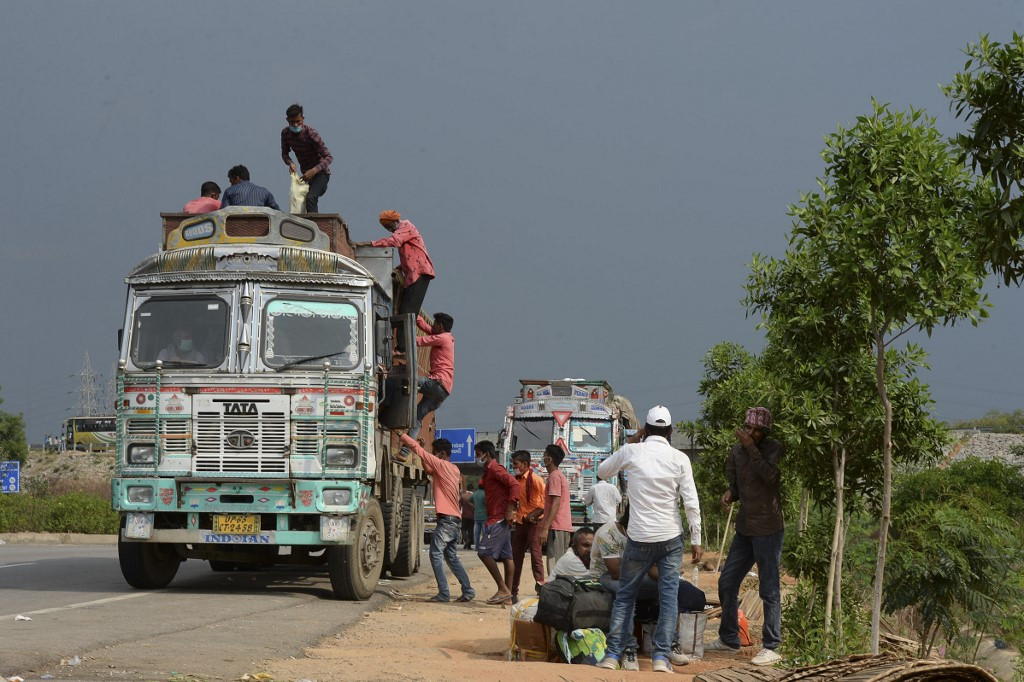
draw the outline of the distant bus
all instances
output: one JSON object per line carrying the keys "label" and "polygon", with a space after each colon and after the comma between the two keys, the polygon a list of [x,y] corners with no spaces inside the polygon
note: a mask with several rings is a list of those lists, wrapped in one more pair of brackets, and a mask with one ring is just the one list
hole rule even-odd
{"label": "distant bus", "polygon": [[116,418],[112,416],[104,417],[75,417],[67,419],[62,426],[66,447],[70,449],[85,451],[113,449],[116,436]]}

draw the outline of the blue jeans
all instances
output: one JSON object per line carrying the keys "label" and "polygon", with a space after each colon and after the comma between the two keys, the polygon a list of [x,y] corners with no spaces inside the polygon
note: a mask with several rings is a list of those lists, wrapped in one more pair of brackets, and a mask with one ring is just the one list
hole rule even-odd
{"label": "blue jeans", "polygon": [[739,589],[744,578],[756,562],[758,570],[759,594],[763,602],[764,618],[762,633],[764,649],[776,650],[781,642],[781,617],[780,568],[784,531],[780,530],[773,534],[761,536],[750,536],[737,533],[731,543],[728,554],[718,585],[722,614],[719,635],[723,642],[733,647],[739,647],[738,604]]}
{"label": "blue jeans", "polygon": [[683,553],[683,540],[681,535],[665,541],[648,543],[636,542],[629,538],[621,560],[619,587],[612,608],[607,653],[617,660],[621,658],[627,643],[632,637],[632,615],[642,584],[652,566],[657,565],[659,578],[658,583],[659,617],[653,637],[652,660],[668,658],[677,621],[679,576]]}
{"label": "blue jeans", "polygon": [[[706,604],[705,594],[700,589],[681,579],[678,584],[677,604],[678,612],[702,612]],[[637,596],[637,600],[654,600],[658,598],[658,583],[646,575],[640,585]],[[599,580],[604,590],[616,595],[620,589],[620,581],[613,578],[606,572],[600,576]],[[624,649],[634,651],[638,650],[633,623],[633,613],[629,613],[628,640]]]}
{"label": "blue jeans", "polygon": [[486,524],[486,520],[474,520],[473,541],[473,546],[478,547],[482,535]]}
{"label": "blue jeans", "polygon": [[432,536],[429,554],[430,561],[438,587],[438,595],[445,599],[450,599],[450,593],[444,567],[445,561],[461,586],[463,596],[473,597],[475,593],[471,586],[469,577],[457,554],[457,550],[461,535],[461,519],[454,517],[438,517],[434,532]]}
{"label": "blue jeans", "polygon": [[424,417],[429,413],[435,411],[449,396],[448,392],[440,382],[436,380],[427,378],[420,378],[418,381],[418,391],[422,396],[417,406],[416,415],[416,422],[413,428],[409,429],[409,434],[413,439],[417,436]]}

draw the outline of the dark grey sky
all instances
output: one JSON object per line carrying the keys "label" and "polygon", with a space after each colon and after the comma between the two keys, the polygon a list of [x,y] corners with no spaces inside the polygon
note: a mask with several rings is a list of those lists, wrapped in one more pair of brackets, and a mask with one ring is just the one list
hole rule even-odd
{"label": "dark grey sky", "polygon": [[[870,109],[870,98],[926,108],[949,134],[958,128],[939,89],[964,63],[963,46],[985,31],[1000,41],[1023,29],[1020,3],[1004,2],[521,2],[33,2],[4,2],[0,34],[0,92],[4,93],[1,166],[3,332],[0,336],[0,409],[25,413],[33,442],[71,415],[77,373],[87,350],[97,371],[110,375],[123,313],[125,273],[158,245],[160,211],[177,210],[209,178],[225,186],[228,167],[244,162],[256,181],[286,200],[288,178],[277,147],[287,105],[298,100],[335,155],[332,180],[320,210],[341,212],[357,241],[380,237],[377,211],[395,207],[421,229],[438,272],[424,308],[453,314],[457,347],[455,390],[438,417],[444,426],[495,429],[521,377],[604,377],[643,412],[653,403],[667,404],[676,419],[697,416],[701,356],[718,341],[732,340],[758,351],[762,337],[739,303],[751,253],[782,254],[789,225],[785,207],[816,186],[824,135]],[[1024,400],[1024,370],[1019,359],[1024,291],[992,288],[993,316],[978,329],[939,330],[922,344],[932,353],[931,386],[942,419],[978,416],[990,408],[1017,409]]]}

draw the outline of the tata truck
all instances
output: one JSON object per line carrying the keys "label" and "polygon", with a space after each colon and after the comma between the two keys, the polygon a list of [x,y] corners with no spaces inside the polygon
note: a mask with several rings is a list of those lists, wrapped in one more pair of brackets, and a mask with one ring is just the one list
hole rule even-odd
{"label": "tata truck", "polygon": [[557,444],[566,454],[560,466],[569,482],[572,520],[575,527],[591,521],[584,497],[596,481],[597,466],[625,442],[627,431],[636,428],[636,417],[630,400],[614,393],[605,380],[569,379],[556,380],[522,379],[519,395],[507,409],[499,442],[502,462],[512,471],[512,454],[520,449],[531,452],[531,464],[535,471],[546,479],[547,472],[541,464],[543,451],[548,444]]}
{"label": "tata truck", "polygon": [[[353,247],[341,216],[330,214],[289,214],[265,208],[233,207],[202,215],[164,214],[161,250],[139,262],[127,275],[127,297],[116,385],[116,467],[111,486],[112,508],[120,514],[119,561],[124,579],[134,587],[152,589],[169,585],[184,560],[204,560],[215,572],[281,564],[326,566],[336,598],[361,601],[370,598],[383,571],[405,577],[419,570],[426,477],[416,457],[392,459],[399,444],[395,431],[411,427],[415,417],[417,377],[428,371],[426,352],[396,355],[394,341],[404,333],[406,348],[416,349],[414,316],[396,316],[392,248]],[[421,434],[430,439],[433,426],[428,420]]]}

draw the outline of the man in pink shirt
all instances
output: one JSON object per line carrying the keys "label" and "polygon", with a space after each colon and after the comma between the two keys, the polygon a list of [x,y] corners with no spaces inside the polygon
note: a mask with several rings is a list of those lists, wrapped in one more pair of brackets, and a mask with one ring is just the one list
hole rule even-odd
{"label": "man in pink shirt", "polygon": [[202,184],[201,189],[201,196],[186,203],[183,210],[185,213],[196,214],[206,213],[219,210],[221,206],[219,199],[221,192],[219,185],[212,181],[207,181]]}
{"label": "man in pink shirt", "polygon": [[459,491],[461,476],[458,467],[450,462],[451,444],[447,439],[438,439],[432,442],[432,454],[426,452],[414,438],[402,432],[401,439],[403,444],[420,456],[424,467],[433,484],[437,522],[430,544],[429,557],[438,587],[438,593],[429,599],[430,602],[446,603],[450,601],[450,593],[444,567],[445,561],[461,586],[462,593],[457,602],[471,602],[475,595],[467,573],[457,554],[461,530],[460,496]]}
{"label": "man in pink shirt", "polygon": [[417,326],[429,335],[417,337],[416,341],[417,347],[431,347],[429,360],[430,366],[429,378],[419,378],[418,383],[418,390],[422,397],[417,406],[416,423],[409,433],[413,438],[417,436],[423,419],[428,413],[433,412],[449,397],[453,386],[454,368],[454,339],[451,333],[453,318],[445,313],[439,312],[434,315],[434,324],[429,326],[422,317],[417,316]]}
{"label": "man in pink shirt", "polygon": [[554,565],[570,547],[572,535],[571,509],[569,484],[567,479],[559,467],[566,453],[558,445],[550,444],[544,450],[543,463],[548,472],[545,493],[544,514],[541,522],[540,535],[546,545],[546,551],[548,574],[552,572]]}
{"label": "man in pink shirt", "polygon": [[[379,221],[384,228],[393,234],[388,237],[373,241],[368,244],[375,247],[393,247],[398,249],[403,282],[397,314],[419,314],[429,283],[435,276],[434,267],[425,247],[424,241],[418,230],[410,221],[401,219],[401,214],[393,209],[380,212]],[[404,339],[399,335],[397,346],[399,351],[404,352]],[[364,241],[356,245],[367,245]]]}

